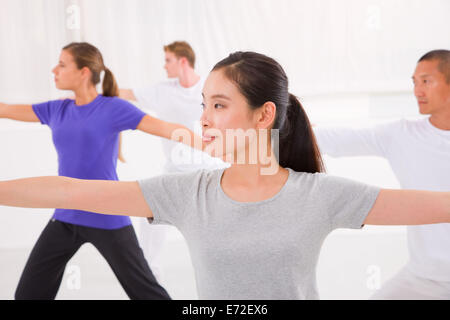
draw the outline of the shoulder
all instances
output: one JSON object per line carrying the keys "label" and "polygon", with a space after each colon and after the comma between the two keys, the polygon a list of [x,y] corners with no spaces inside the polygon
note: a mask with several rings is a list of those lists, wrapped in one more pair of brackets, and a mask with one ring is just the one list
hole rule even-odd
{"label": "shoulder", "polygon": [[179,181],[181,183],[191,184],[194,183],[197,185],[209,185],[211,182],[216,181],[220,178],[224,170],[225,169],[217,169],[213,170],[203,169],[198,169],[200,170],[195,170],[188,172],[174,173],[170,173],[166,175],[168,179]]}
{"label": "shoulder", "polygon": [[176,90],[177,86],[177,79],[170,79],[142,87],[133,88],[133,92],[137,99],[137,100],[154,99],[158,97],[160,93],[164,94],[173,90]]}
{"label": "shoulder", "polygon": [[128,101],[118,97],[108,97],[102,96],[100,102],[104,105],[109,108],[118,108],[122,110],[125,109],[138,109],[135,105]]}
{"label": "shoulder", "polygon": [[290,178],[294,186],[303,190],[306,192],[310,192],[310,191],[323,193],[326,190],[333,190],[345,188],[349,186],[367,186],[364,183],[357,181],[344,177],[337,176],[322,172],[313,173],[301,172],[297,172],[290,169]]}
{"label": "shoulder", "polygon": [[150,90],[173,90],[177,88],[178,86],[178,79],[174,78],[176,79],[169,79],[162,81],[159,82],[147,88]]}
{"label": "shoulder", "polygon": [[127,105],[132,104],[126,100],[123,99],[116,96],[105,96],[101,95],[100,100],[103,103],[119,105]]}
{"label": "shoulder", "polygon": [[381,122],[375,125],[374,128],[380,130],[389,131],[396,130],[400,130],[404,128],[407,123],[407,120],[405,119],[396,119],[394,120],[389,120]]}
{"label": "shoulder", "polygon": [[416,118],[406,119],[402,119],[401,124],[404,128],[412,128],[412,129],[425,127],[428,126],[429,122],[429,117],[426,117],[422,118]]}
{"label": "shoulder", "polygon": [[386,122],[381,124],[376,127],[376,130],[389,134],[391,141],[405,138],[406,137],[411,137],[411,133],[420,132],[428,127],[428,118],[412,118],[408,119],[404,118],[393,121]]}
{"label": "shoulder", "polygon": [[44,102],[38,103],[32,105],[34,109],[38,108],[38,109],[46,107],[54,111],[60,110],[74,104],[74,100],[70,99],[59,99],[55,100],[52,100]]}
{"label": "shoulder", "polygon": [[221,175],[224,169],[211,170],[203,169],[201,170],[196,170],[191,172],[173,173],[169,173],[140,180],[138,182],[142,190],[146,191],[155,190],[171,192],[169,191],[182,192],[188,194],[203,192],[205,192],[207,188],[215,184],[212,182],[217,182]]}

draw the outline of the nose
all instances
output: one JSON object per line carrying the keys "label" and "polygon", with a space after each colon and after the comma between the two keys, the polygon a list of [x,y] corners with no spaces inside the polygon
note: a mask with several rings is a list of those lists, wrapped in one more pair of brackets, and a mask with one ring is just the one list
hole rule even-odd
{"label": "nose", "polygon": [[57,70],[56,72],[57,68],[56,66],[52,69],[52,74],[53,72],[56,76]]}
{"label": "nose", "polygon": [[416,97],[423,97],[425,95],[424,92],[423,88],[418,84],[414,86],[414,93]]}
{"label": "nose", "polygon": [[200,120],[202,128],[206,128],[210,127],[211,123],[209,119],[209,115],[206,107],[204,107],[203,110]]}

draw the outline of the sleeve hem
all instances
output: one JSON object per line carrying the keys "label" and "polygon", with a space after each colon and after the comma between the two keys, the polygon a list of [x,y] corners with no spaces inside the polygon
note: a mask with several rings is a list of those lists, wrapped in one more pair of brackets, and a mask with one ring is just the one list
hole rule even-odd
{"label": "sleeve hem", "polygon": [[48,124],[44,122],[36,108],[34,104],[32,105],[32,109],[35,114],[38,118],[41,124],[43,125],[47,125]]}

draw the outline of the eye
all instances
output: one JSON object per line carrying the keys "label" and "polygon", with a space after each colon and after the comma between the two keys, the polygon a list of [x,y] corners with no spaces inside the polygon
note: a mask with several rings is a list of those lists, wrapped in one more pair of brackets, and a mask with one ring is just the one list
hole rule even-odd
{"label": "eye", "polygon": [[203,103],[200,104],[203,110],[205,107],[205,103],[201,102]]}
{"label": "eye", "polygon": [[214,108],[218,109],[216,108],[224,108],[224,106],[220,104],[215,104],[214,107]]}

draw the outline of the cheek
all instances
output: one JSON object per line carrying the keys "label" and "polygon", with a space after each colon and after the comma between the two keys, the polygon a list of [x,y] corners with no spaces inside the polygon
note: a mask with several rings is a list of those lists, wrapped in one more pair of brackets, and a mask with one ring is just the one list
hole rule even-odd
{"label": "cheek", "polygon": [[222,130],[229,129],[241,129],[246,130],[250,128],[253,128],[253,124],[248,118],[243,115],[238,113],[238,114],[230,112],[222,112],[216,116],[214,120],[215,122],[215,127]]}
{"label": "cheek", "polygon": [[61,69],[59,72],[59,76],[64,79],[67,80],[71,78],[72,76],[72,72],[70,72],[70,70],[65,69]]}
{"label": "cheek", "polygon": [[450,100],[450,86],[444,86],[440,88],[439,89],[437,96],[440,98],[438,99],[444,103],[448,103]]}

